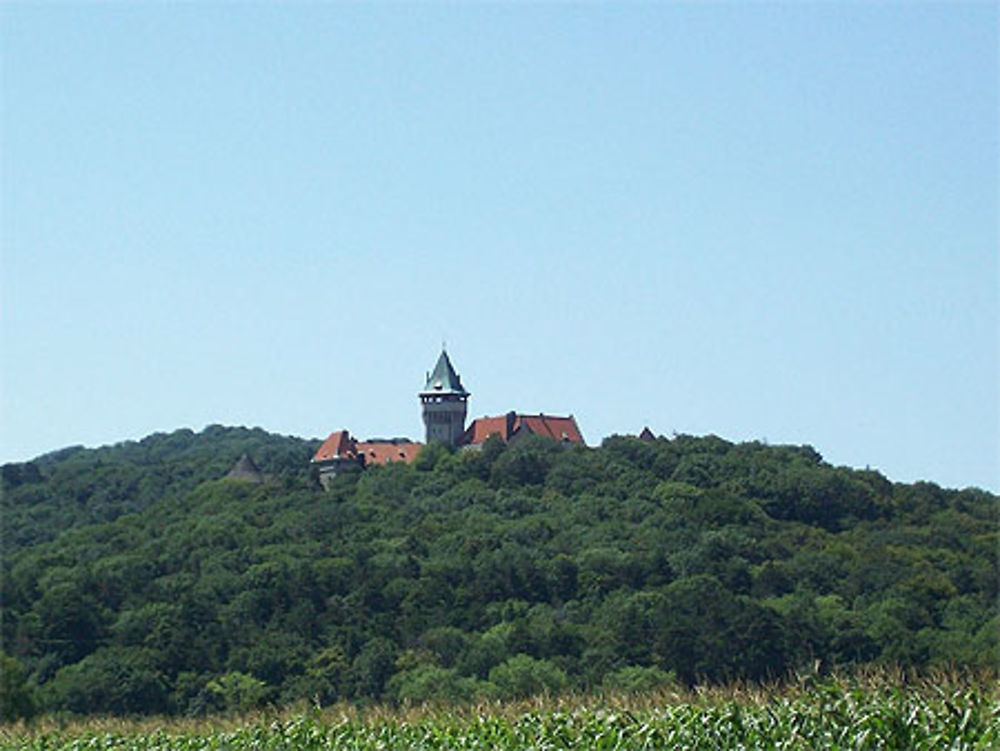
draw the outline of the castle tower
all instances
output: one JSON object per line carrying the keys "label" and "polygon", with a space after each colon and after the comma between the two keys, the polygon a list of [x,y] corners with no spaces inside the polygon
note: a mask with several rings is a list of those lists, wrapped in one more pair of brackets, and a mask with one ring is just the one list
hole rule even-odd
{"label": "castle tower", "polygon": [[464,388],[444,349],[441,354],[432,372],[428,375],[425,387],[419,394],[426,431],[426,442],[441,441],[452,446],[457,446],[464,432],[467,407],[467,400],[470,395]]}

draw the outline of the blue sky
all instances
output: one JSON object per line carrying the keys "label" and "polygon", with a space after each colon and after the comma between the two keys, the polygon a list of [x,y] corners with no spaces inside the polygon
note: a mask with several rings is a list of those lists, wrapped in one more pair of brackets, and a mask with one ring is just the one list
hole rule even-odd
{"label": "blue sky", "polygon": [[834,464],[875,467],[894,480],[998,488],[998,21],[995,3],[357,4],[4,4],[2,21],[2,383],[0,461],[22,460],[70,444],[100,445],[182,427],[235,423],[314,438],[345,426],[360,437],[422,434],[417,393],[444,340],[471,396],[470,417],[510,410],[574,413],[591,445],[609,434],[653,430],[812,445]]}

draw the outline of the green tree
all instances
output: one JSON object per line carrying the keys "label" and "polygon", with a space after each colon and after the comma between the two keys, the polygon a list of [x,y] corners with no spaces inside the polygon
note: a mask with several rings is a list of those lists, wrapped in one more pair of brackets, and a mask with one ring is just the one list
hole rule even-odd
{"label": "green tree", "polygon": [[352,670],[355,696],[377,698],[381,696],[389,679],[393,673],[397,651],[396,645],[391,641],[383,637],[376,637],[366,643],[352,663]]}
{"label": "green tree", "polygon": [[448,445],[440,441],[432,441],[423,447],[418,454],[413,464],[414,468],[420,471],[431,471],[441,462],[451,455],[453,451]]}
{"label": "green tree", "polygon": [[270,692],[266,684],[262,681],[250,675],[235,670],[224,674],[206,684],[206,691],[213,699],[214,705],[231,712],[244,712],[260,707],[267,701]]}
{"label": "green tree", "polygon": [[510,446],[494,460],[491,470],[491,479],[494,484],[501,487],[519,487],[525,485],[540,485],[545,482],[546,475],[564,449],[553,440],[531,435]]}
{"label": "green tree", "polygon": [[525,654],[518,654],[493,668],[489,674],[489,681],[495,685],[502,699],[513,699],[542,694],[554,694],[563,690],[567,684],[567,677],[564,671],[547,660],[539,660]]}
{"label": "green tree", "polygon": [[169,692],[167,680],[155,665],[155,655],[148,650],[135,648],[107,647],[98,650],[78,663],[60,669],[47,688],[49,706],[68,709],[76,713],[107,712],[118,714],[143,714],[162,713],[169,710]]}
{"label": "green tree", "polygon": [[22,666],[15,658],[0,651],[0,722],[12,722],[19,719],[26,719],[32,717],[36,711],[36,703],[34,693],[27,680]]}
{"label": "green tree", "polygon": [[396,700],[406,703],[418,703],[431,701],[462,702],[492,698],[496,692],[492,684],[468,677],[460,676],[456,670],[444,668],[437,665],[425,664],[394,674],[387,685],[387,693]]}
{"label": "green tree", "polygon": [[676,675],[686,683],[693,684],[697,679],[722,680],[734,677],[731,666],[736,649],[728,640],[734,610],[733,597],[715,578],[707,575],[698,575],[679,580],[668,586],[654,616],[656,625],[653,650],[662,668],[675,671]]}

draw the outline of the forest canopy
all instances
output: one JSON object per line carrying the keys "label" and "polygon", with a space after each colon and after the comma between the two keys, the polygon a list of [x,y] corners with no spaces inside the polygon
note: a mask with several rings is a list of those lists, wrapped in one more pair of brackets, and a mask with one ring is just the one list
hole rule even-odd
{"label": "forest canopy", "polygon": [[[0,706],[4,719],[37,711],[193,714],[291,702],[511,698],[542,692],[649,689],[664,684],[777,679],[805,665],[827,670],[879,662],[918,668],[944,666],[995,667],[998,663],[998,496],[978,489],[948,490],[930,483],[894,484],[875,471],[832,467],[813,448],[729,442],[717,437],[607,438],[599,448],[567,447],[534,437],[508,447],[492,439],[478,452],[428,446],[412,465],[396,464],[343,474],[324,492],[308,466],[318,442],[214,425],[199,433],[183,430],[99,449],[72,448],[1,468],[3,544],[0,571],[4,678]],[[224,478],[230,466],[247,453],[266,476],[261,484]]]}

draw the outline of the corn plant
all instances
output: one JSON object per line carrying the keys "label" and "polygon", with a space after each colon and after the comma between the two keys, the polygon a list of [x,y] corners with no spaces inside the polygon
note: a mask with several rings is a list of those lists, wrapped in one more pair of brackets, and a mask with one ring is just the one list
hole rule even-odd
{"label": "corn plant", "polygon": [[741,687],[634,697],[541,698],[517,704],[360,710],[344,707],[241,717],[221,717],[198,721],[133,721],[110,718],[63,725],[54,722],[0,727],[0,747],[33,751],[133,750],[140,751],[310,751],[324,749],[371,751],[378,749],[554,749],[581,748],[602,750],[723,748],[730,749],[1000,749],[1000,691],[994,685],[927,680],[914,684],[882,680],[820,681],[769,690]]}

